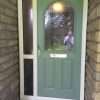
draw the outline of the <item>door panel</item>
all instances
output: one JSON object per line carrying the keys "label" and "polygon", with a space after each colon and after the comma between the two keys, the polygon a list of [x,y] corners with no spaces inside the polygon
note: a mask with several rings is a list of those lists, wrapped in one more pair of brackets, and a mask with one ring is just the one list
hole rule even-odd
{"label": "door panel", "polygon": [[40,55],[38,62],[39,60],[38,65],[39,63],[38,68],[38,95],[40,96],[51,97],[66,98],[76,97],[77,93],[75,93],[75,85],[76,85],[73,79],[74,77],[74,73],[73,75],[74,69],[72,69],[73,65],[73,63],[72,59],[67,58],[69,59],[68,60],[59,58],[50,58],[48,54],[46,56],[45,52],[42,52],[41,50],[41,57]]}
{"label": "door panel", "polygon": [[[37,4],[38,8],[38,45],[38,82],[38,96],[49,97],[60,98],[75,99],[79,99],[80,97],[80,80],[81,56],[81,50],[82,28],[83,4],[83,0],[63,0],[74,9],[74,45],[72,50],[71,51],[65,50],[55,50],[45,49],[45,12],[48,7],[53,3],[56,1],[54,0],[38,0]],[[58,56],[58,54],[62,55],[66,53],[67,57]],[[51,57],[51,54],[55,55],[53,56],[55,57]]]}
{"label": "door panel", "polygon": [[54,60],[50,59],[45,59],[44,66],[45,66],[44,70],[45,69],[44,73],[45,81],[44,79],[44,84],[45,88],[49,89],[50,88],[54,88],[54,67],[53,69],[54,65]]}
{"label": "door panel", "polygon": [[[63,89],[71,89],[72,87],[72,61],[69,60],[69,61],[64,60],[63,63],[63,65],[61,65],[62,69],[62,76],[63,74],[62,78],[63,76],[62,80],[63,84],[62,83]],[[66,65],[67,65],[67,66],[66,67]]]}

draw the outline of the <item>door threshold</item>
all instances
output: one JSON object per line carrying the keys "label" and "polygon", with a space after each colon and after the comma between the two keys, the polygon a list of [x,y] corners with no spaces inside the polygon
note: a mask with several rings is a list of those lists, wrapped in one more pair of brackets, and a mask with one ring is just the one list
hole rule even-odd
{"label": "door threshold", "polygon": [[41,97],[37,96],[39,97],[29,96],[23,96],[25,97],[20,100],[76,100],[74,99],[68,99],[58,98],[46,97]]}

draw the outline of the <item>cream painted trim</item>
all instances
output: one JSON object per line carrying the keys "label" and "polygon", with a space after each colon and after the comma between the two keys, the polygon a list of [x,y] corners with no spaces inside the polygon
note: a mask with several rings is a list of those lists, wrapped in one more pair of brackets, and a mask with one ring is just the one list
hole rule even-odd
{"label": "cream painted trim", "polygon": [[34,50],[34,81],[35,79],[34,84],[34,96],[36,99],[37,95],[37,87],[38,89],[37,84],[37,51],[38,53],[37,48],[37,0],[33,0],[32,4],[33,6],[33,19],[34,17],[33,26],[33,36],[34,40],[33,38],[34,42],[33,40]]}
{"label": "cream painted trim", "polygon": [[82,32],[82,46],[81,53],[82,51],[81,56],[81,77],[80,81],[81,79],[80,88],[80,100],[84,100],[84,94],[85,90],[84,92],[85,84],[85,62],[86,48],[86,35],[87,29],[86,31],[87,27],[87,21],[88,7],[88,0],[84,0],[83,7],[83,19]]}
{"label": "cream painted trim", "polygon": [[24,53],[23,58],[24,59],[34,59],[34,56],[32,55],[25,55]]}
{"label": "cream painted trim", "polygon": [[[25,96],[24,93],[24,72],[23,72],[24,70],[23,65],[24,67],[23,62],[23,24],[22,9],[22,0],[18,0],[18,17],[19,33],[19,48],[20,56],[19,54],[20,58],[20,96],[21,100],[71,100],[69,99],[64,99],[56,98],[38,97],[37,94],[38,91],[37,90],[38,86],[37,88],[37,0],[33,0],[33,19],[34,17],[33,26],[33,34],[34,32],[33,39],[34,37],[33,41],[34,39],[33,43],[34,41],[33,47],[34,45],[33,49],[34,47],[34,81],[35,79],[34,84],[34,96]],[[84,85],[85,69],[85,57],[86,47],[85,49],[86,45],[86,35],[87,19],[88,4],[88,0],[84,0],[83,11],[83,20],[82,35],[82,48],[81,63],[81,78],[80,93],[80,100],[84,100]]]}
{"label": "cream painted trim", "polygon": [[23,65],[24,67],[23,56],[23,22],[22,9],[22,0],[18,0],[18,29],[19,33],[18,31],[19,35],[19,53],[20,67],[20,98],[23,98],[24,96],[24,73],[23,75],[24,71],[23,73],[24,69]]}

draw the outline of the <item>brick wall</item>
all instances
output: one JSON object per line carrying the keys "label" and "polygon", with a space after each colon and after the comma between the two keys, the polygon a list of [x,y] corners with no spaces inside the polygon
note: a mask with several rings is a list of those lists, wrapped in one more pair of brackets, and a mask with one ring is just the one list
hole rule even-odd
{"label": "brick wall", "polygon": [[89,0],[89,4],[88,17],[88,21],[87,36],[87,55],[86,59],[87,57],[86,62],[86,81],[85,90],[86,88],[85,95],[85,100],[100,100],[100,0]]}
{"label": "brick wall", "polygon": [[0,0],[0,100],[19,100],[19,79],[18,62],[18,39],[17,41],[18,36],[17,21],[17,0]]}

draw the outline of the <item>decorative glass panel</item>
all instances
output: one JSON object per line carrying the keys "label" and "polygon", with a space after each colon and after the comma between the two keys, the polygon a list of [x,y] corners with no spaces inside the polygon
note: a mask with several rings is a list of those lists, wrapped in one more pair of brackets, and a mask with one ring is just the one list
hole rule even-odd
{"label": "decorative glass panel", "polygon": [[73,8],[72,8],[64,2],[56,2],[54,3],[46,10],[45,15],[45,46],[46,50],[72,50],[72,48],[74,44],[74,12]]}
{"label": "decorative glass panel", "polygon": [[32,17],[32,0],[23,0],[23,38],[24,50],[24,54],[32,54],[33,50],[33,30]]}
{"label": "decorative glass panel", "polygon": [[24,62],[24,95],[31,95],[32,97],[33,93],[33,60],[31,59],[25,59]]}

